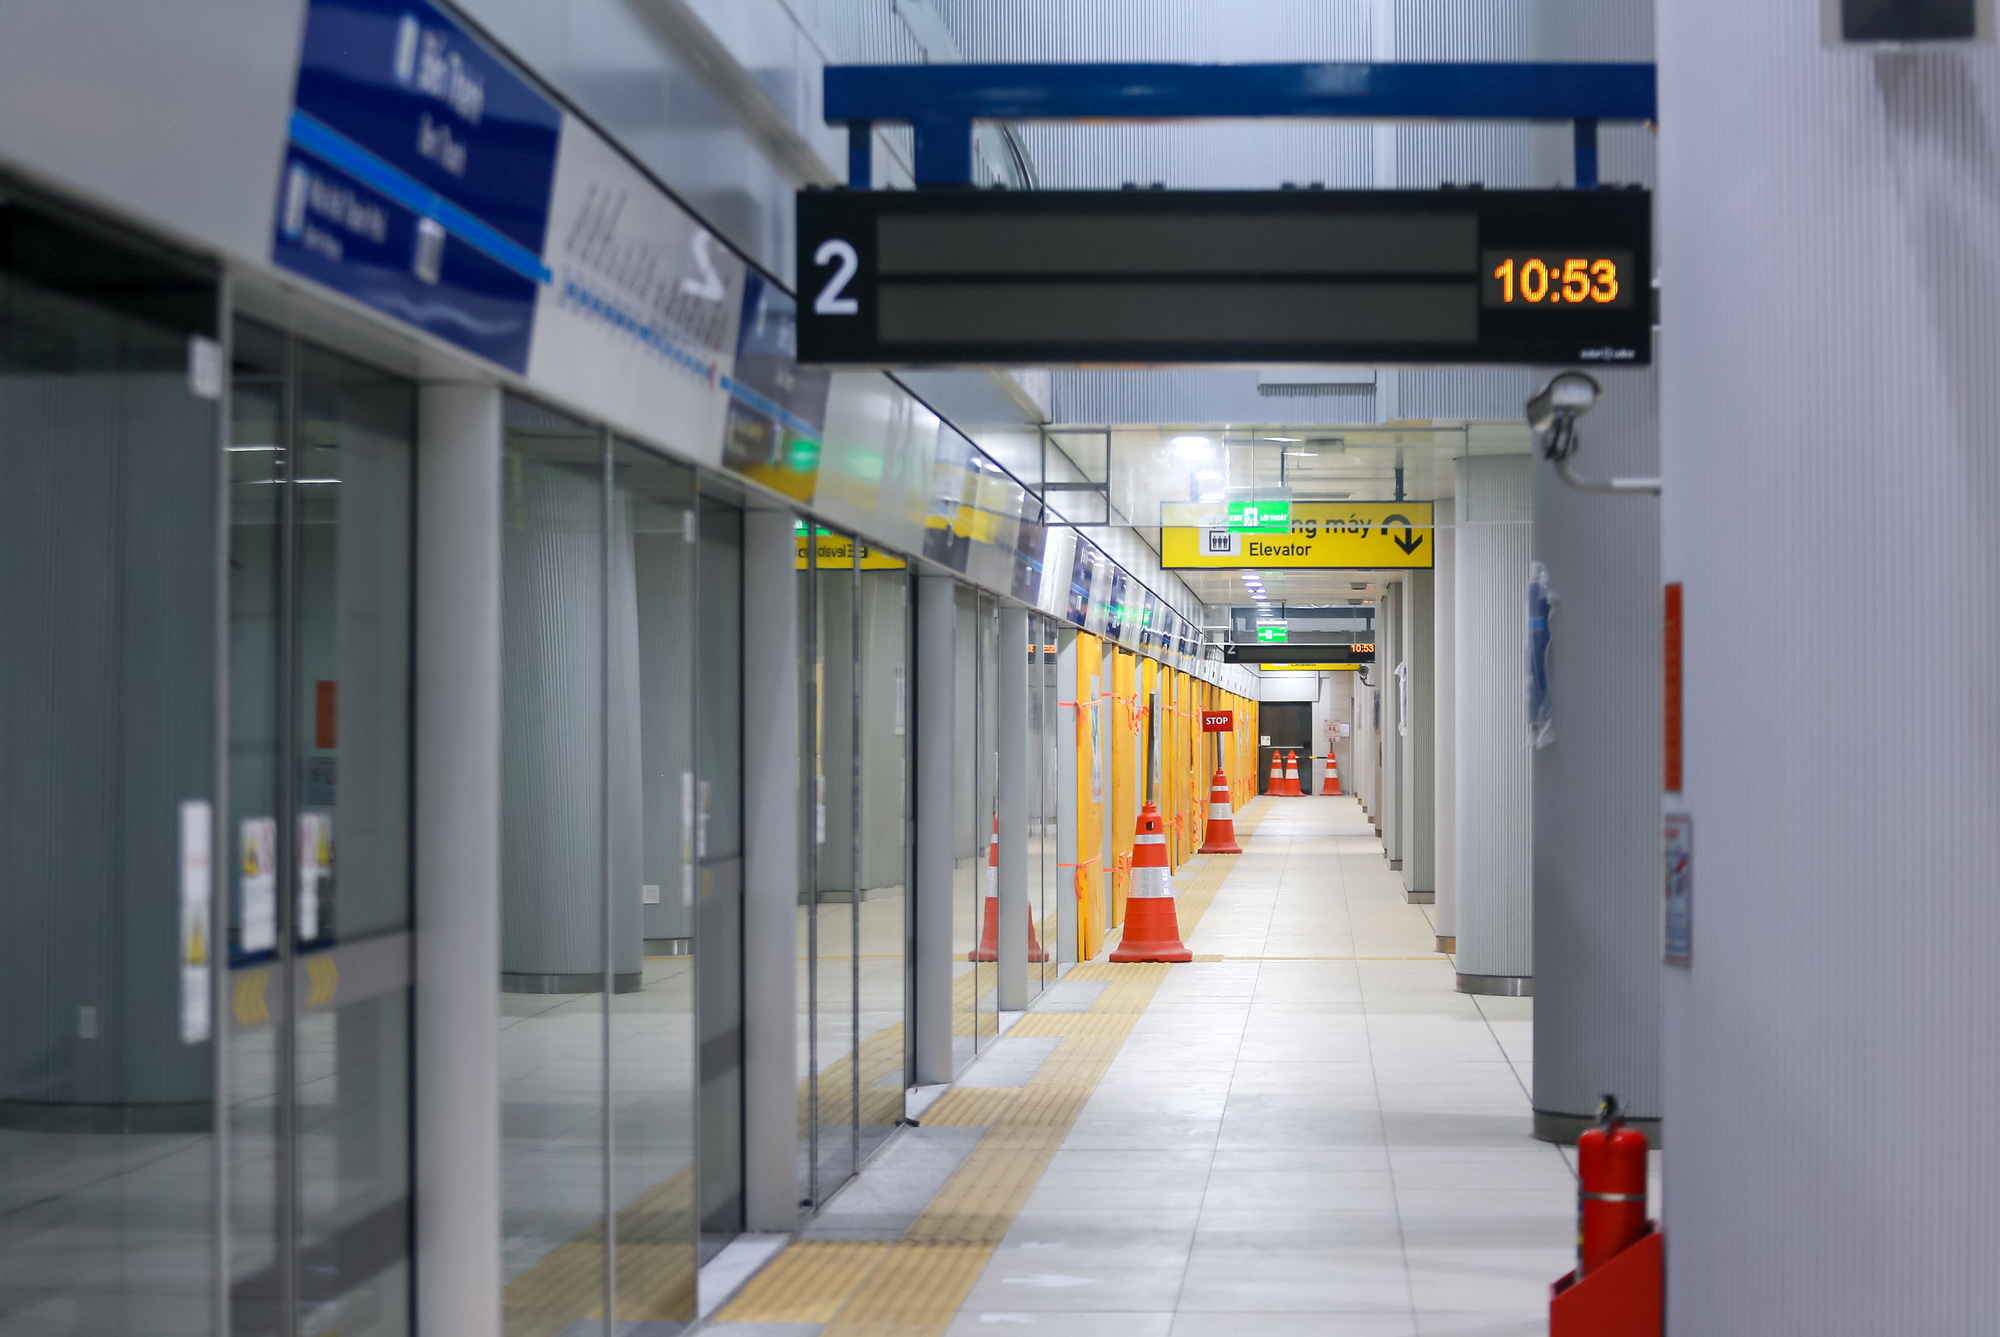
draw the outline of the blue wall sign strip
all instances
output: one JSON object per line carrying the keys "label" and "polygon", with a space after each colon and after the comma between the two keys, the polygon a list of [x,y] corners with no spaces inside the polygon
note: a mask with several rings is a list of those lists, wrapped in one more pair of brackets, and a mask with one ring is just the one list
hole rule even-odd
{"label": "blue wall sign strip", "polygon": [[523,277],[540,282],[551,282],[552,273],[539,257],[456,204],[438,194],[359,145],[301,111],[293,111],[290,121],[290,138],[294,144],[423,217],[436,221],[450,233]]}

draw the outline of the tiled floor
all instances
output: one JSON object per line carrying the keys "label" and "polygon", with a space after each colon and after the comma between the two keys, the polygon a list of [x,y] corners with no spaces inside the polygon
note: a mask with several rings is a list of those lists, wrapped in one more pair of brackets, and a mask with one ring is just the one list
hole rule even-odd
{"label": "tiled floor", "polygon": [[[1454,992],[1450,959],[1436,954],[1428,907],[1411,907],[1353,799],[1305,799],[1274,802],[1188,940],[1200,960],[1169,969],[969,1292],[947,1332],[957,1335],[1021,1329],[1064,1337],[1221,1337],[1503,1335],[1544,1333],[1548,1285],[1572,1263],[1575,1185],[1564,1153],[1530,1137],[1531,1000],[1476,999]],[[916,1203],[917,1179],[933,1185],[972,1144],[950,1130],[924,1128],[888,1149],[821,1219],[826,1238],[890,1237]],[[1010,1037],[960,1081],[969,1086],[1016,1086],[1032,1081],[1044,1047]],[[1056,986],[1035,1010],[1080,1011],[1105,986],[1080,980]],[[718,1323],[726,1337],[812,1337],[821,1324]],[[911,1185],[882,1184],[907,1160]]]}
{"label": "tiled floor", "polygon": [[1357,804],[1345,798],[1279,802],[1265,818],[1188,944],[1198,954],[1225,957],[1176,968],[1155,996],[951,1328],[952,1334],[991,1333],[997,1325],[1063,1335],[1355,1334],[1523,1334],[1544,1332],[1548,1284],[1571,1266],[1575,1185],[1563,1153],[1529,1136],[1530,1000],[1477,999],[1454,992],[1451,963],[1437,954],[1427,908],[1409,906]]}

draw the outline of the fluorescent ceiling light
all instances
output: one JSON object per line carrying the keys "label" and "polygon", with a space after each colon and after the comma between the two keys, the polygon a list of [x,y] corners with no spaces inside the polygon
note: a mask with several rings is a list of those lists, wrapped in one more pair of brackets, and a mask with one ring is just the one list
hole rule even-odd
{"label": "fluorescent ceiling light", "polygon": [[1204,493],[1200,495],[1199,501],[1203,503],[1212,503],[1221,502],[1225,499],[1223,494],[1219,492],[1213,493]]}
{"label": "fluorescent ceiling light", "polygon": [[1273,442],[1292,443],[1296,443],[1302,440],[1301,438],[1296,438],[1285,436],[1266,436],[1261,439]]}
{"label": "fluorescent ceiling light", "polygon": [[1183,458],[1198,461],[1205,461],[1213,457],[1213,445],[1208,437],[1197,435],[1180,435],[1172,438],[1171,442],[1177,454]]}

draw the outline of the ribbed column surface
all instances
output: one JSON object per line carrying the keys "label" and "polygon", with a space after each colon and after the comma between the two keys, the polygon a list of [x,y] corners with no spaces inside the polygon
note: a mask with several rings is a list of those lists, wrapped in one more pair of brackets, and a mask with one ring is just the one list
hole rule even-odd
{"label": "ribbed column surface", "polygon": [[1435,735],[1434,790],[1435,904],[1433,919],[1437,937],[1454,938],[1457,920],[1456,847],[1456,613],[1456,521],[1455,498],[1440,499],[1435,508],[1436,536],[1434,606],[1435,639],[1433,649],[1436,676],[1434,684]]}
{"label": "ribbed column surface", "polygon": [[593,473],[528,459],[518,459],[519,522],[503,528],[503,677],[502,972],[511,975],[576,975],[602,972],[601,834],[603,646],[602,553],[599,480]]}
{"label": "ribbed column surface", "polygon": [[1458,969],[1461,975],[1527,977],[1533,975],[1530,852],[1531,771],[1526,723],[1526,589],[1532,536],[1527,455],[1469,457],[1459,462],[1455,598],[1457,764],[1456,843]]}
{"label": "ribbed column surface", "polygon": [[[1693,964],[1662,970],[1664,1114],[1674,1141],[1666,1160],[1669,1330],[1678,1337],[1836,1337],[1992,1331],[1999,1308],[2000,1148],[1980,1125],[2000,1100],[2000,1010],[1994,1007],[1992,950],[2000,934],[2000,434],[2000,52],[1989,46],[1898,52],[1828,49],[1818,7],[1681,0],[1660,7],[1663,575],[1685,594],[1685,782],[1675,805],[1693,817]],[[1857,610],[1881,610],[1893,645],[1878,694],[1851,655]]]}

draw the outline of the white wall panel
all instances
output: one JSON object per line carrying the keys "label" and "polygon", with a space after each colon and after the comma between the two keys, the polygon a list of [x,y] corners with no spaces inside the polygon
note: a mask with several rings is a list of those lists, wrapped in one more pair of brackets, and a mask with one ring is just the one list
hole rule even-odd
{"label": "white wall panel", "polygon": [[0,8],[0,164],[23,169],[199,243],[261,261],[269,255],[272,223],[305,11],[303,0],[188,0],[171,6],[124,0],[66,0],[61,4],[29,1]]}

